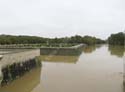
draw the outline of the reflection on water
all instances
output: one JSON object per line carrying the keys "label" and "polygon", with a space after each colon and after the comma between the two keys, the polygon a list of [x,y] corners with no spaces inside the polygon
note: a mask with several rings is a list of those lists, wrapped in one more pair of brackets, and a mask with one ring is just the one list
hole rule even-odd
{"label": "reflection on water", "polygon": [[95,50],[100,48],[102,45],[95,45],[91,46],[92,45],[88,46],[87,46],[83,48],[83,52],[86,53],[91,53],[95,51]]}
{"label": "reflection on water", "polygon": [[[0,92],[125,92],[123,85],[123,51],[124,49],[120,47],[109,47],[106,45],[102,45],[104,46],[89,46],[83,49],[82,55],[78,56],[71,56],[47,55],[42,55],[42,56],[38,58],[41,59],[42,65],[42,74],[41,74],[39,69],[27,74],[23,77],[16,80],[12,83],[7,86],[0,88]],[[118,57],[114,57],[114,55],[120,56]],[[69,63],[73,63],[74,64],[69,64]]]}
{"label": "reflection on water", "polygon": [[75,64],[78,60],[79,56],[66,56],[52,55],[42,55],[39,57],[41,61],[47,62],[60,63],[74,63]]}
{"label": "reflection on water", "polygon": [[111,55],[115,55],[119,57],[123,57],[125,50],[124,46],[117,46],[109,45],[108,51],[109,50],[111,54]]}
{"label": "reflection on water", "polygon": [[86,53],[91,53],[96,50],[97,47],[95,45],[93,46],[87,46],[83,48],[83,52]]}
{"label": "reflection on water", "polygon": [[[78,57],[77,62],[78,63],[72,64],[68,64],[68,60],[67,58],[67,63],[56,63],[61,61],[61,57],[55,56],[54,57],[50,56],[43,56],[42,61],[46,61],[47,62],[42,62],[43,64],[42,80],[39,85],[30,92],[124,92],[123,87],[123,61],[122,57],[120,58],[112,56],[108,50],[108,47],[104,45],[105,46],[91,46],[84,48],[83,53]],[[50,63],[50,61],[56,62],[54,63]]]}
{"label": "reflection on water", "polygon": [[25,75],[22,77],[17,79],[11,83],[7,85],[0,88],[0,92],[31,92],[35,86],[36,87],[40,82],[40,78],[41,74],[40,76],[41,72],[41,68],[35,68],[37,69],[33,69],[33,70],[29,72]]}

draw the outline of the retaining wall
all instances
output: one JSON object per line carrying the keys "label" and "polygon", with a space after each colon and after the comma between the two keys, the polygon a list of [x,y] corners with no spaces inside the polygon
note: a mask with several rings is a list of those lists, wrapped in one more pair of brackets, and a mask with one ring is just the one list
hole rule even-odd
{"label": "retaining wall", "polygon": [[41,65],[41,62],[36,59],[36,57],[40,55],[40,51],[39,49],[35,49],[33,50],[28,50],[20,52],[15,53],[11,53],[3,55],[2,59],[0,61],[0,79],[1,85],[3,85],[9,83],[11,81],[12,81],[17,78],[21,76],[32,69],[36,67]]}
{"label": "retaining wall", "polygon": [[46,47],[40,48],[40,54],[43,55],[80,55],[82,52],[82,48],[86,45],[83,44],[79,44],[81,45],[77,45],[72,47]]}

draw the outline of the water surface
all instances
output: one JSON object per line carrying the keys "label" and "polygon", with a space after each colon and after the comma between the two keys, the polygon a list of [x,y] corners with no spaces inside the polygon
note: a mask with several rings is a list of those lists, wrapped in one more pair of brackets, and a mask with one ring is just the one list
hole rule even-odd
{"label": "water surface", "polygon": [[41,69],[36,69],[31,71],[21,78],[20,78],[16,80],[12,83],[7,86],[0,88],[0,92],[20,92],[17,90],[20,90],[25,89],[21,92],[124,92],[123,81],[123,61],[124,51],[124,47],[120,46],[111,46],[104,45],[100,46],[89,46],[84,48],[81,55],[79,56],[70,56],[46,55],[42,55],[41,58],[42,65]]}

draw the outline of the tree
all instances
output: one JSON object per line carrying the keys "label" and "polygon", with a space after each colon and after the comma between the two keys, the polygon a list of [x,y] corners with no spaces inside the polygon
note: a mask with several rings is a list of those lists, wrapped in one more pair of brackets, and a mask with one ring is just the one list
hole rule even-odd
{"label": "tree", "polygon": [[118,32],[120,33],[112,34],[111,35],[108,39],[108,43],[112,45],[124,45],[125,38],[125,34],[122,32]]}

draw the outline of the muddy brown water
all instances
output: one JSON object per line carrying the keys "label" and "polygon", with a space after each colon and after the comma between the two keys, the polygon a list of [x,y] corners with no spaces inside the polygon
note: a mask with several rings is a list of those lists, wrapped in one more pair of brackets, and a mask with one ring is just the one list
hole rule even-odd
{"label": "muddy brown water", "polygon": [[100,46],[89,46],[84,48],[81,55],[79,56],[69,56],[47,55],[43,55],[39,58],[41,58],[42,67],[40,68],[35,69],[31,71],[22,77],[17,79],[11,83],[6,86],[0,88],[0,92],[125,92],[124,90],[123,81],[123,67],[124,47],[120,46],[112,46],[102,45]]}

